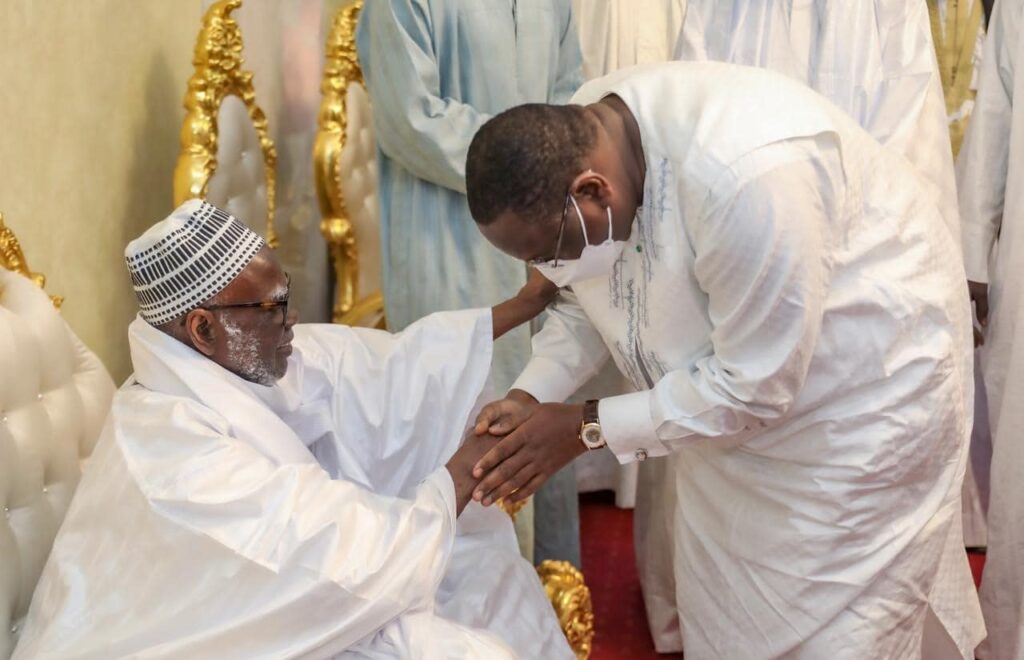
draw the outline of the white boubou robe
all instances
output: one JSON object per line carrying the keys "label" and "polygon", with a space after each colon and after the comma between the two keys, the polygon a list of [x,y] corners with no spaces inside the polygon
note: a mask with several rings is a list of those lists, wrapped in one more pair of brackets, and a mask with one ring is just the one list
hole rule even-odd
{"label": "white boubou robe", "polygon": [[972,390],[969,312],[958,246],[912,167],[876,142],[840,111],[800,84],[771,72],[716,63],[674,63],[622,71],[584,85],[573,101],[584,105],[616,93],[639,122],[646,167],[644,202],[613,273],[575,284],[534,339],[534,356],[516,385],[543,401],[562,401],[610,356],[639,392],[602,400],[598,413],[610,450],[623,462],[664,455],[675,506],[668,555],[673,558],[676,601],[686,656],[698,658],[919,658],[926,619],[952,655],[967,657],[984,634],[960,530],[960,491],[967,455]]}
{"label": "white boubou robe", "polygon": [[[585,79],[593,79],[629,66],[670,61],[686,11],[686,0],[573,0],[574,19],[578,28]],[[580,492],[614,490],[617,507],[633,508],[637,498],[639,468],[637,464],[620,465],[611,457],[602,453],[591,453],[577,459],[574,465]],[[576,394],[575,401],[581,402],[631,391],[631,386],[612,364],[608,365]],[[650,508],[641,506],[634,512],[634,528],[646,529]],[[652,564],[644,556],[644,548],[642,543],[638,548],[638,566],[645,567]],[[651,594],[651,589],[644,588],[645,599]],[[646,472],[655,466],[644,466]]]}
{"label": "white boubou robe", "polygon": [[490,309],[432,315],[397,335],[339,326],[297,326],[287,376],[272,388],[246,382],[138,319],[128,330],[135,374],[117,394],[106,430],[87,468],[35,594],[15,658],[187,657],[192,658],[572,658],[534,569],[519,557],[511,522],[503,512],[471,504],[456,522],[454,486],[444,464],[457,447],[489,374],[492,340]]}
{"label": "white boubou robe", "polygon": [[1024,184],[1024,77],[1023,0],[998,0],[994,5],[980,66],[977,97],[957,163],[965,263],[969,280],[989,283],[989,320],[981,353],[983,374],[987,391],[992,442],[990,494],[988,510],[988,550],[981,589],[982,603],[989,635],[978,656],[995,660],[1024,657],[1024,425],[1024,356],[1022,350],[1024,303]]}
{"label": "white boubou robe", "polygon": [[904,0],[689,0],[686,17],[676,48],[676,58],[689,61],[709,60],[772,69],[804,83],[836,104],[882,144],[905,156],[920,172],[934,197],[941,202],[942,217],[960,241],[953,165],[942,86],[935,55],[927,5],[924,1]]}

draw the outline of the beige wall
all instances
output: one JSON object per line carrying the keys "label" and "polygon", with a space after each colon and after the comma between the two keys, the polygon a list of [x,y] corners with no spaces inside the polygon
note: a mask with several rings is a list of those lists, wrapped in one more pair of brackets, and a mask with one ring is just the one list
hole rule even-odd
{"label": "beige wall", "polygon": [[203,7],[199,0],[1,0],[0,17],[0,212],[21,240],[31,267],[47,275],[49,292],[65,296],[63,315],[86,343],[95,350],[119,382],[130,372],[125,329],[136,310],[121,256],[125,243],[172,209],[171,179],[177,153],[183,93],[191,70],[191,54]]}

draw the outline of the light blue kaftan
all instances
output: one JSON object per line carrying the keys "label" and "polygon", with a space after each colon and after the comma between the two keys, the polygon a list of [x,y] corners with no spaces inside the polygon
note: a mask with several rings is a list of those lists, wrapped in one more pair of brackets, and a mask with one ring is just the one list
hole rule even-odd
{"label": "light blue kaftan", "polygon": [[[372,103],[379,150],[383,277],[388,327],[396,331],[434,311],[494,305],[515,294],[526,281],[525,264],[499,252],[484,239],[471,218],[465,195],[465,159],[471,139],[480,126],[493,115],[517,105],[531,102],[566,103],[582,81],[582,62],[570,0],[367,0],[358,26],[357,47]],[[524,367],[530,354],[529,331],[524,325],[506,336],[496,344],[493,375],[496,392],[504,392]]]}

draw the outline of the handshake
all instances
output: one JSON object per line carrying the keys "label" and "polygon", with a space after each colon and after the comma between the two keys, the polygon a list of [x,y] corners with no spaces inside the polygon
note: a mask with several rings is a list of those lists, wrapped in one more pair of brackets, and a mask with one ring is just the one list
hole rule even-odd
{"label": "handshake", "polygon": [[539,403],[527,393],[520,390],[511,390],[505,399],[490,403],[483,408],[470,435],[446,465],[455,485],[458,514],[472,498],[487,507],[503,498],[513,503],[524,500],[538,490],[546,480],[586,450],[579,437],[583,416],[583,405]]}

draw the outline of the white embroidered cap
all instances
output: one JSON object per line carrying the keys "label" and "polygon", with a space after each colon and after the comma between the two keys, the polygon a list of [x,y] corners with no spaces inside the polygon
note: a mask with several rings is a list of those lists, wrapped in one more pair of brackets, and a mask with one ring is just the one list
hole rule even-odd
{"label": "white embroidered cap", "polygon": [[225,288],[250,262],[255,255],[265,244],[264,240],[231,215],[202,200],[194,199],[181,204],[168,218],[155,224],[142,235],[128,244],[125,250],[125,257],[143,319],[155,327],[193,310]]}

